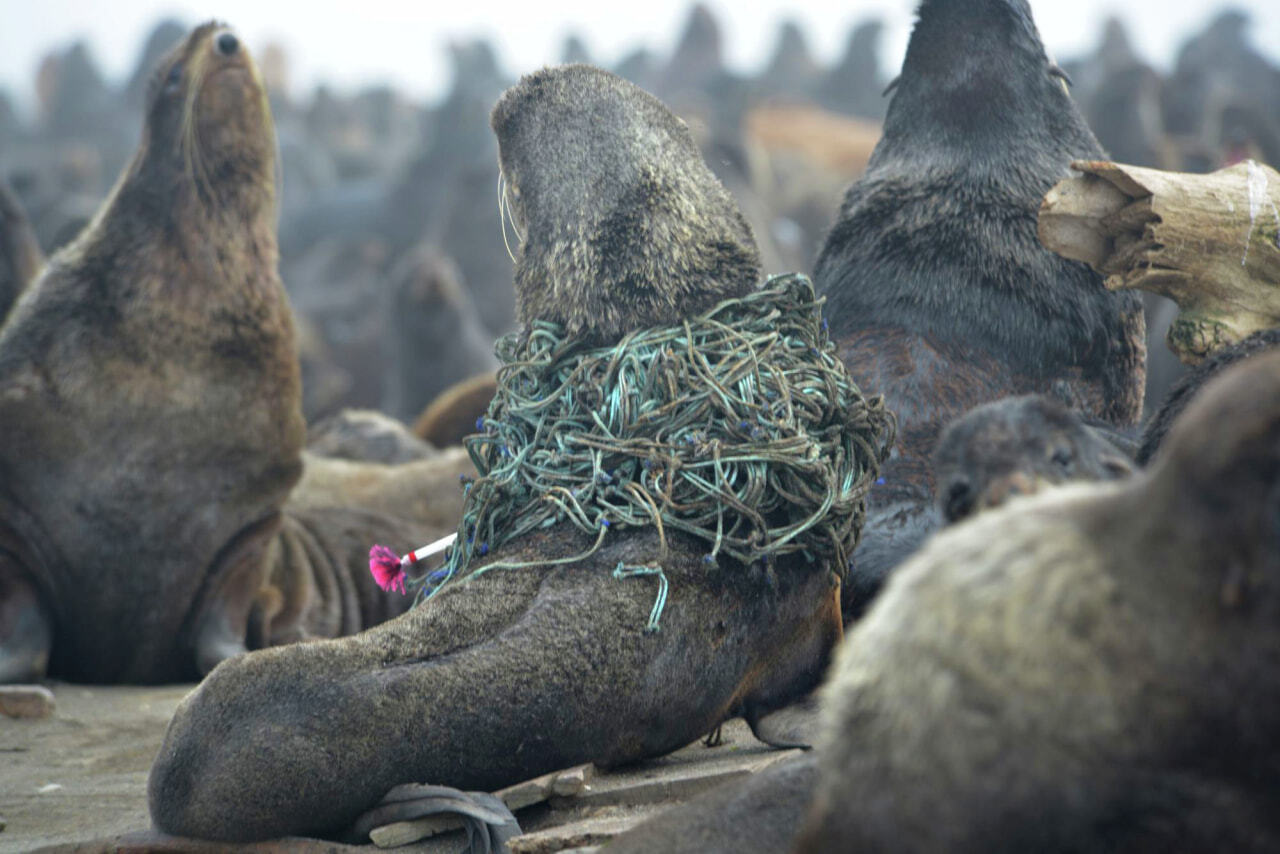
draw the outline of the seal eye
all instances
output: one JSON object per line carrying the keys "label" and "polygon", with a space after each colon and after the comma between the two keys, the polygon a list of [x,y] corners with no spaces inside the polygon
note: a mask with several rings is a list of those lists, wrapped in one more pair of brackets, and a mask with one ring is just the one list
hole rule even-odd
{"label": "seal eye", "polygon": [[1055,465],[1064,470],[1070,470],[1073,460],[1073,455],[1070,449],[1065,447],[1059,447],[1054,449],[1051,455],[1051,462]]}
{"label": "seal eye", "polygon": [[166,76],[163,90],[164,94],[169,95],[175,94],[181,88],[182,72],[182,64],[176,63],[170,70]]}
{"label": "seal eye", "polygon": [[235,35],[229,32],[224,32],[216,39],[216,45],[218,52],[224,56],[230,57],[235,54],[239,46],[239,42]]}
{"label": "seal eye", "polygon": [[974,499],[971,486],[967,479],[960,478],[950,484],[947,494],[945,512],[949,521],[956,521],[969,515],[973,509]]}

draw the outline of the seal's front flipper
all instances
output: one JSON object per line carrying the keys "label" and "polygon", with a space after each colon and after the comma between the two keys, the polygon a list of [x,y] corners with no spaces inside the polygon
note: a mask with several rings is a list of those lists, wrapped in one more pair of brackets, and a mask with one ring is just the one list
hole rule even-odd
{"label": "seal's front flipper", "polygon": [[53,636],[53,620],[43,603],[33,583],[22,575],[13,561],[0,552],[0,684],[36,681],[44,676],[48,666]]}
{"label": "seal's front flipper", "polygon": [[[281,527],[281,514],[275,513],[240,532],[215,560],[209,573],[210,583],[202,598],[201,609],[195,622],[192,640],[196,666],[201,676],[205,675],[223,660],[247,652],[251,616],[257,616],[256,627],[265,615],[255,613],[255,605],[260,611],[267,572],[265,556],[269,543]],[[256,634],[262,634],[266,630],[258,627]]]}
{"label": "seal's front flipper", "polygon": [[775,738],[762,729],[761,724],[767,713],[757,704],[747,703],[743,710],[743,716],[753,735],[758,741],[777,749],[793,749],[810,750],[812,745],[805,742]]}
{"label": "seal's front flipper", "polygon": [[369,839],[371,831],[392,823],[409,821],[433,815],[454,814],[462,821],[468,836],[468,847],[459,854],[508,854],[507,841],[522,833],[516,818],[500,799],[485,792],[464,792],[450,787],[414,784],[404,784],[393,787],[379,804],[359,817],[352,828],[352,835],[361,842]]}

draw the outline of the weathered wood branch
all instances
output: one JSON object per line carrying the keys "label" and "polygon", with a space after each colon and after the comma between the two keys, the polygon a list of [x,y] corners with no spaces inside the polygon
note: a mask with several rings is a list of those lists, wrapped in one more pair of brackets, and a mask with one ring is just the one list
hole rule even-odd
{"label": "weathered wood branch", "polygon": [[1047,248],[1067,258],[1084,261],[1103,274],[1108,289],[1140,289],[1165,295],[1177,303],[1181,311],[1169,331],[1167,345],[1183,362],[1196,363],[1215,350],[1264,329],[1280,326],[1280,172],[1250,160],[1207,175],[1176,173],[1099,161],[1077,161],[1071,165],[1084,174],[1061,181],[1046,194],[1039,213],[1039,237]]}

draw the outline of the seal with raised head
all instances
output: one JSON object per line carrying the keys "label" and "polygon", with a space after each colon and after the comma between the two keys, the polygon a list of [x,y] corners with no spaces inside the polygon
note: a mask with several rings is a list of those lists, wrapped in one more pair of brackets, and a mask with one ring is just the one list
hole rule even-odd
{"label": "seal with raised head", "polygon": [[[877,466],[834,471],[827,456],[801,450],[809,482],[839,485],[832,515],[797,520],[785,506],[759,512],[733,504],[696,525],[660,493],[684,465],[696,465],[728,495],[764,483],[754,475],[730,482],[711,473],[734,468],[734,444],[704,435],[707,423],[682,424],[682,411],[633,405],[620,389],[614,405],[590,403],[611,386],[590,371],[611,362],[630,379],[693,349],[688,342],[642,362],[624,350],[648,334],[686,335],[713,329],[738,348],[738,332],[717,322],[721,308],[780,298],[776,288],[759,289],[754,242],[734,202],[704,164],[686,126],[656,99],[612,74],[584,65],[534,72],[502,96],[491,116],[518,233],[516,280],[523,331],[505,339],[499,395],[473,448],[482,476],[472,485],[451,562],[470,555],[466,578],[447,581],[405,615],[351,638],[263,650],[223,662],[177,710],[151,772],[148,795],[154,824],[169,833],[228,840],[339,833],[395,786],[409,781],[486,791],[578,762],[622,763],[671,751],[739,713],[751,718],[812,688],[842,631],[838,595],[841,552],[853,547],[855,509]],[[774,351],[698,362],[706,372],[752,366],[711,398],[723,402],[784,373],[775,370],[780,352],[795,352],[814,373],[848,380],[824,336],[810,285],[803,327],[779,336],[773,326],[796,315],[760,309]],[[668,428],[690,456],[622,459],[600,451],[618,436],[589,426],[608,421],[609,429]],[[747,563],[717,549],[739,539],[764,553],[821,519],[846,526],[821,549]],[[863,440],[884,452],[887,423],[863,431],[843,404],[787,446],[817,434]],[[546,420],[523,441],[514,415],[519,394],[531,413],[587,402],[569,433]],[[517,485],[557,471],[569,457],[588,467],[574,489]],[[631,391],[700,388],[699,371],[674,368]],[[815,394],[763,395],[760,416],[820,406]],[[528,371],[547,364],[582,366],[551,395]],[[489,541],[511,520],[546,511],[508,538]],[[765,431],[766,424],[733,418],[731,430]],[[791,500],[804,504],[804,482],[787,480]],[[769,527],[752,540],[743,528],[751,519]]]}
{"label": "seal with raised head", "polygon": [[948,524],[998,506],[1013,497],[1033,494],[1046,487],[1068,482],[1115,480],[1132,473],[1134,446],[1122,434],[1089,423],[1056,401],[1043,395],[1027,395],[1003,399],[977,407],[946,427],[933,454],[937,509]]}
{"label": "seal with raised head", "polygon": [[1151,467],[1117,483],[1070,485],[990,512],[940,533],[897,572],[844,645],[824,693],[825,733],[817,745],[820,780],[799,851],[1274,851],[1280,844],[1280,674],[1280,586],[1280,353],[1249,359],[1219,376],[1186,408]]}
{"label": "seal with raised head", "polygon": [[978,404],[1015,394],[1048,393],[1085,415],[1123,426],[1135,422],[1141,412],[1145,349],[1140,301],[1136,295],[1108,293],[1096,272],[1047,251],[1037,239],[1037,214],[1043,194],[1068,172],[1072,159],[1101,157],[1102,152],[1044,50],[1026,0],[924,0],[888,108],[883,134],[864,175],[851,185],[815,266],[815,285],[828,299],[827,315],[849,372],[861,386],[883,394],[899,419],[899,444],[884,471],[885,484],[873,491],[871,513],[849,585],[855,617],[893,565],[910,553],[933,527],[930,509],[935,485],[929,457],[943,426]]}
{"label": "seal with raised head", "polygon": [[[275,267],[274,138],[268,106],[251,61],[233,33],[212,23],[197,30],[169,57],[152,83],[143,142],[106,204],[78,239],[56,254],[0,332],[0,423],[6,438],[0,451],[0,585],[28,589],[38,611],[28,614],[54,630],[52,670],[65,677],[109,681],[165,681],[191,677],[192,629],[206,617],[200,605],[255,565],[280,522],[279,508],[301,472],[302,425],[292,323]],[[192,512],[217,495],[218,512]]]}
{"label": "seal with raised head", "polygon": [[[274,133],[265,91],[247,51],[232,30],[210,23],[196,29],[161,64],[150,88],[143,141],[110,197],[81,236],[54,256],[0,329],[0,613],[0,682],[51,675],[100,682],[187,681],[249,646],[353,631],[405,609],[402,601],[378,590],[364,570],[369,537],[433,538],[444,531],[406,497],[410,485],[382,465],[350,473],[349,467],[316,459],[287,510],[284,506],[303,471],[304,432],[292,319],[276,266]],[[455,478],[467,465],[458,451],[446,459],[415,464],[438,473],[451,465],[455,487],[442,495],[452,518],[462,502]],[[377,494],[360,499],[334,494],[340,485]],[[442,479],[415,478],[439,490]]]}
{"label": "seal with raised head", "polygon": [[0,326],[16,300],[40,271],[45,259],[31,225],[20,203],[10,187],[0,179]]}

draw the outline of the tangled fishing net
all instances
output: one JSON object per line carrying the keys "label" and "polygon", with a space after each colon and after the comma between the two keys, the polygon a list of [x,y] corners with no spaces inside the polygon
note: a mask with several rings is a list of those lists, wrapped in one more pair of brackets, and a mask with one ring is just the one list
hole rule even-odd
{"label": "tangled fishing net", "polygon": [[[708,565],[725,556],[745,564],[798,554],[844,573],[862,528],[866,496],[894,439],[895,422],[880,398],[863,396],[836,356],[811,283],[802,274],[772,277],[762,289],[674,326],[639,330],[610,347],[588,349],[564,337],[560,326],[542,321],[498,341],[498,389],[487,413],[465,443],[480,476],[469,483],[457,539],[440,570],[411,581],[427,599],[448,585],[489,571],[578,561],[599,549],[610,532],[626,527],[655,526],[665,554],[667,531],[682,531],[706,542]],[[472,567],[479,559],[530,532],[565,522],[595,537],[589,550],[565,559],[524,562],[498,560]],[[661,588],[649,625],[655,629],[667,588],[660,566],[620,566],[614,576],[658,574]]]}

